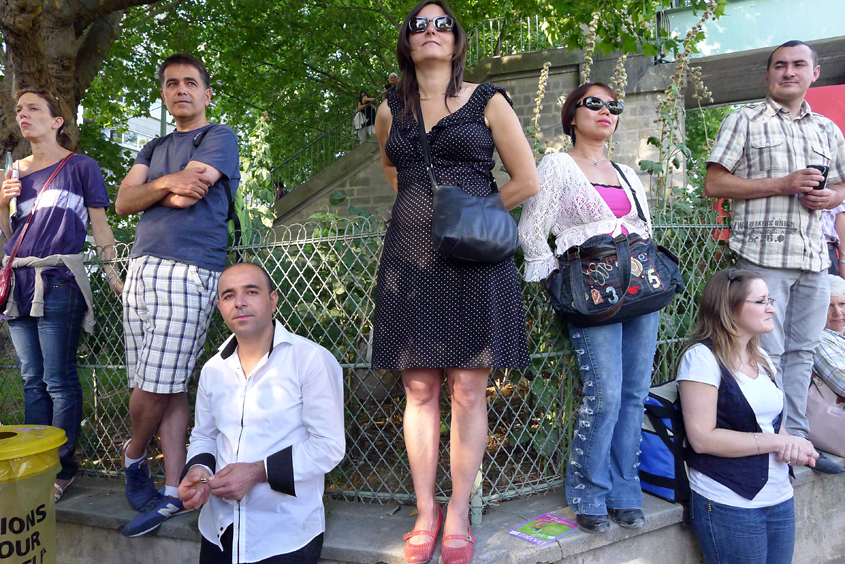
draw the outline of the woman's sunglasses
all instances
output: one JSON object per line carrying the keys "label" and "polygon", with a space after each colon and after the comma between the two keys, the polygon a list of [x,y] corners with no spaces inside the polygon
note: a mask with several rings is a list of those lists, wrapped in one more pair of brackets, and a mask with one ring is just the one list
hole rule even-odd
{"label": "woman's sunglasses", "polygon": [[592,111],[599,111],[606,106],[610,114],[615,115],[620,115],[623,111],[624,107],[623,103],[615,100],[611,100],[606,102],[597,96],[588,96],[576,104],[575,109],[583,106]]}
{"label": "woman's sunglasses", "polygon": [[448,15],[443,15],[430,19],[419,16],[412,18],[409,22],[409,28],[412,33],[421,33],[425,32],[430,22],[433,23],[435,30],[440,32],[453,30],[455,23],[455,19]]}

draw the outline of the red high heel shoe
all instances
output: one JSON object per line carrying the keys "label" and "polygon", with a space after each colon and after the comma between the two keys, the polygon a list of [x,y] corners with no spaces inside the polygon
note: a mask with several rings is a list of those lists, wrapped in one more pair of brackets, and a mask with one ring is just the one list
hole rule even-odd
{"label": "red high heel shoe", "polygon": [[[444,519],[443,513],[441,508],[437,505],[438,517],[435,532],[421,529],[419,530],[414,530],[404,535],[405,545],[404,544],[403,554],[405,561],[410,564],[427,562],[432,558],[437,538]],[[426,535],[431,536],[431,540],[420,544],[414,544],[410,543],[411,536]]]}

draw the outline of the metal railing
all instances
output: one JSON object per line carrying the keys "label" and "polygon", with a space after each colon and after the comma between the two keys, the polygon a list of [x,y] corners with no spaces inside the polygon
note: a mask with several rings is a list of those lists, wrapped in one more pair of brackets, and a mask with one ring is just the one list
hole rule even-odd
{"label": "metal railing", "polygon": [[[361,110],[356,110],[306,144],[303,148],[294,153],[277,166],[271,170],[271,179],[276,184],[282,183],[286,190],[290,191],[347,154],[351,150],[361,144],[354,127],[355,116]],[[376,109],[383,99],[384,93],[377,95],[372,103]],[[364,142],[377,144],[376,136],[371,136]]]}
{"label": "metal railing", "polygon": [[[254,234],[240,248],[246,259],[262,263],[271,275],[281,296],[276,315],[289,329],[327,347],[344,367],[347,456],[327,477],[327,494],[349,500],[413,503],[413,488],[402,432],[404,397],[398,373],[371,370],[368,355],[378,251],[384,234],[380,220],[353,219],[338,224],[317,223]],[[565,329],[555,318],[541,284],[523,284],[532,365],[522,370],[495,370],[487,388],[489,430],[487,448],[472,508],[476,516],[488,504],[559,488],[563,482],[566,456],[581,392]],[[84,336],[79,352],[79,368],[84,391],[84,420],[77,450],[83,473],[94,476],[115,477],[121,476],[120,449],[129,434],[128,399],[125,371],[121,304],[110,290],[96,260],[86,263],[95,295],[98,321],[95,334]],[[654,221],[657,241],[673,250],[679,257],[688,288],[661,315],[658,350],[655,359],[655,382],[672,377],[678,351],[693,319],[696,299],[709,275],[728,264],[727,251],[716,237],[724,227],[709,210],[691,214],[658,213]],[[23,423],[23,396],[14,353],[4,322],[0,345],[0,424]],[[443,501],[450,494],[448,420],[449,416],[448,389],[444,386],[441,403],[444,424],[436,494]],[[212,356],[229,333],[216,311],[199,367]],[[129,249],[119,247],[116,262],[124,273]],[[160,476],[163,471],[160,457],[151,461],[152,471]],[[190,394],[194,395],[199,368],[191,381]],[[521,269],[521,253],[516,260]]]}
{"label": "metal railing", "polygon": [[519,19],[503,18],[498,18],[487,20],[468,32],[468,41],[467,66],[472,66],[483,60],[494,57],[528,52],[560,47],[560,43],[553,32],[553,28],[547,20],[536,15]]}

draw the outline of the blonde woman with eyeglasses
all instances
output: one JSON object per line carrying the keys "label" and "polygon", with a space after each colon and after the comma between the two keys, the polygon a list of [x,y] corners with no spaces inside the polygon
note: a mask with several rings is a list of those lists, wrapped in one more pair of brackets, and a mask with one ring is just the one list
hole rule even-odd
{"label": "blonde woman with eyeglasses", "polygon": [[691,491],[690,510],[692,527],[708,564],[752,563],[763,564],[786,564],[792,562],[795,534],[793,489],[789,479],[789,466],[813,466],[819,455],[808,440],[788,434],[783,423],[784,394],[774,382],[775,370],[768,356],[759,345],[759,337],[773,330],[774,301],[764,280],[756,272],[733,269],[718,272],[708,281],[701,296],[696,324],[680,362],[677,378],[686,432],[692,448],[688,455]]}

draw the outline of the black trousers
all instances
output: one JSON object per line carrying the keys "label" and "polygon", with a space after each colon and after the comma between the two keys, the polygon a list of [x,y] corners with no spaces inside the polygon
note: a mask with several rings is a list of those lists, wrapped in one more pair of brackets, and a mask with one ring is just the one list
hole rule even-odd
{"label": "black trousers", "polygon": [[[244,564],[317,564],[320,557],[323,541],[323,534],[321,533],[299,550],[289,553],[273,556],[255,563],[241,563]],[[209,541],[203,537],[202,540],[199,560],[199,564],[232,564],[233,560],[232,550],[233,540],[233,526],[230,525],[224,533],[220,540],[224,550],[220,550],[216,544]]]}

